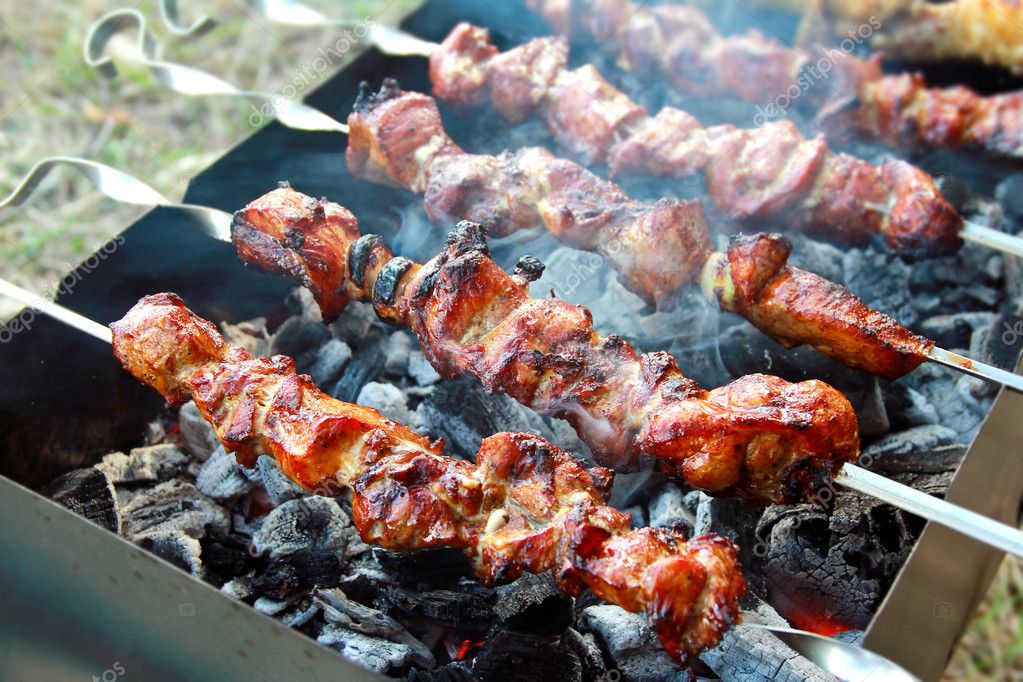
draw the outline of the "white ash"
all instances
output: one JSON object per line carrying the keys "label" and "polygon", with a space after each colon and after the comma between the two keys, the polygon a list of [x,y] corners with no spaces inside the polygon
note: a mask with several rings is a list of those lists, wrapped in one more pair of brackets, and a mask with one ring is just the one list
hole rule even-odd
{"label": "white ash", "polygon": [[668,482],[661,489],[649,506],[649,525],[652,527],[667,528],[688,534],[692,533],[696,520],[695,514],[686,506],[686,495],[676,484]]}
{"label": "white ash", "polygon": [[229,580],[220,587],[220,591],[224,594],[240,601],[248,598],[254,594],[255,592],[250,579],[246,575]]}
{"label": "white ash", "polygon": [[269,355],[271,339],[266,326],[266,319],[262,317],[253,320],[242,322],[238,324],[223,323],[219,326],[225,341],[231,345],[241,347],[256,357],[264,357]]}
{"label": "white ash", "polygon": [[376,409],[385,417],[400,423],[412,426],[412,414],[409,409],[407,396],[401,389],[390,383],[369,382],[361,389],[355,402],[359,405]]}
{"label": "white ash", "polygon": [[194,538],[202,538],[208,526],[224,533],[229,529],[229,517],[224,508],[204,496],[193,484],[177,480],[172,480],[160,484],[135,497],[121,510],[123,531],[127,538],[137,542],[149,534],[174,530],[178,530]]}
{"label": "white ash", "polygon": [[318,305],[311,291],[304,287],[295,287],[289,292],[285,298],[285,303],[294,315],[302,317],[315,322],[322,322],[322,314]]}
{"label": "white ash", "polygon": [[267,553],[272,559],[292,554],[300,550],[312,550],[335,553],[344,560],[365,551],[367,547],[360,539],[348,516],[333,498],[315,495],[286,502],[269,513],[252,539],[257,551]]}
{"label": "white ash", "polygon": [[166,481],[173,477],[187,465],[189,460],[186,454],[174,445],[165,443],[132,449],[128,455],[118,452],[108,454],[94,467],[106,474],[112,483],[118,484],[127,483]]}
{"label": "white ash", "polygon": [[273,616],[278,614],[285,610],[289,605],[288,600],[275,600],[264,596],[256,599],[253,603],[253,607],[262,614]]}
{"label": "white ash", "polygon": [[212,425],[202,417],[194,401],[189,401],[179,409],[178,422],[183,443],[187,451],[201,461],[205,461],[220,444]]}
{"label": "white ash", "polygon": [[429,362],[423,352],[419,350],[410,351],[407,367],[408,374],[413,378],[418,386],[423,387],[431,386],[441,380],[440,375]]}
{"label": "white ash", "polygon": [[199,540],[180,530],[170,530],[147,533],[139,539],[139,545],[143,548],[199,578],[204,577],[203,565],[201,557],[201,546]]}
{"label": "white ash", "polygon": [[628,612],[617,606],[609,605],[598,605],[585,608],[580,617],[580,626],[593,633],[596,640],[609,654],[615,662],[616,667],[629,679],[646,680],[650,681],[672,679],[682,668],[664,652],[642,615]]}
{"label": "white ash", "polygon": [[314,361],[307,371],[314,382],[321,388],[327,387],[337,380],[346,364],[351,360],[352,351],[348,344],[338,339],[331,338],[318,349]]}
{"label": "white ash", "polygon": [[387,375],[399,377],[406,374],[411,351],[415,342],[412,336],[404,331],[399,330],[392,333],[383,344],[383,349],[385,354],[384,371]]}
{"label": "white ash", "polygon": [[389,641],[384,639],[363,634],[328,622],[317,636],[317,642],[334,649],[344,657],[367,669],[383,674],[402,671],[413,663],[413,653],[408,645]]}
{"label": "white ash", "polygon": [[216,500],[225,500],[248,493],[255,485],[233,454],[227,453],[221,445],[214,452],[204,464],[198,473],[196,480],[196,487],[205,495]]}
{"label": "white ash", "polygon": [[365,338],[371,328],[380,324],[371,304],[359,302],[352,302],[345,309],[344,313],[330,325],[330,330],[334,337],[350,343]]}

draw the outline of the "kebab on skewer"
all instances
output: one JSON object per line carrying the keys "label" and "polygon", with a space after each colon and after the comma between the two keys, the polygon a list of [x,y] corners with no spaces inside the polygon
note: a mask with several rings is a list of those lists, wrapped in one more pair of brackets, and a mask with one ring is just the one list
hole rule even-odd
{"label": "kebab on skewer", "polygon": [[320,392],[307,375],[297,375],[291,357],[252,358],[246,350],[228,345],[210,322],[191,313],[177,295],[165,293],[145,297],[111,328],[115,355],[132,375],[157,390],[172,405],[194,400],[204,418],[212,424],[220,441],[242,464],[252,467],[260,454],[274,457],[287,476],[307,490],[351,489],[353,523],[364,541],[392,550],[409,551],[432,547],[460,548],[469,558],[476,574],[488,584],[508,582],[525,573],[552,573],[561,589],[577,597],[586,586],[602,598],[632,612],[643,612],[667,652],[679,662],[715,645],[739,617],[737,600],[747,590],[733,543],[712,533],[687,540],[675,531],[649,528],[630,530],[630,516],[608,506],[612,473],[600,467],[588,468],[552,444],[532,434],[499,433],[484,440],[474,463],[442,455],[442,442],[434,442],[368,408],[342,402]]}
{"label": "kebab on skewer", "polygon": [[601,337],[593,328],[588,310],[556,298],[531,298],[527,285],[543,268],[535,259],[524,259],[510,275],[489,258],[482,227],[464,220],[451,232],[445,250],[424,266],[396,256],[377,235],[360,236],[356,218],[340,205],[310,197],[283,186],[254,201],[236,214],[231,233],[242,261],[308,286],[327,321],[337,318],[350,299],[371,302],[380,319],[408,326],[416,335],[429,361],[443,377],[474,374],[489,391],[504,393],[540,413],[568,420],[602,465],[625,471],[652,467],[710,493],[764,503],[809,499],[858,453],[857,419],[846,397],[820,381],[792,383],[767,375],[751,375],[709,392],[683,376],[672,356],[662,352],[640,355],[620,336]]}
{"label": "kebab on skewer", "polygon": [[[1014,161],[1023,160],[1023,91],[983,96],[965,87],[928,88],[921,74],[883,75],[878,56],[865,61],[847,52],[819,47],[804,49],[786,46],[754,30],[739,36],[722,37],[706,16],[695,7],[676,4],[649,6],[616,0],[528,0],[528,5],[543,15],[560,33],[585,34],[604,44],[615,46],[625,67],[635,71],[658,71],[670,85],[689,95],[729,95],[769,108],[793,86],[799,87],[798,104],[818,107],[824,131],[843,134],[848,124],[895,147],[934,147],[975,149]],[[936,5],[924,2],[933,11],[954,16],[959,1]],[[1019,52],[1014,41],[1005,50]],[[964,27],[964,34],[976,28]]]}
{"label": "kebab on skewer", "polygon": [[1018,75],[1023,73],[1023,52],[1020,48],[1019,30],[1023,23],[1023,5],[1013,0],[954,0],[943,2],[919,0],[761,0],[762,4],[804,15],[799,31],[799,42],[827,42],[829,34],[844,39],[856,34],[859,28],[873,19],[880,23],[869,37],[870,45],[892,56],[916,61],[977,60],[989,65],[1002,67]]}
{"label": "kebab on skewer", "polygon": [[690,113],[668,106],[651,118],[644,108],[607,82],[592,65],[567,70],[568,46],[564,38],[538,38],[501,54],[492,44],[487,30],[464,22],[455,28],[430,58],[430,74],[435,98],[446,103],[465,106],[488,101],[508,120],[519,121],[534,113],[541,115],[559,143],[589,162],[607,164],[612,175],[637,174],[681,177],[703,172],[707,178],[708,194],[719,212],[742,223],[771,220],[833,241],[861,245],[880,233],[891,248],[904,255],[927,256],[945,254],[959,245],[963,219],[944,198],[929,175],[902,160],[887,160],[879,167],[847,154],[831,152],[823,138],[806,139],[791,121],[784,120],[748,130],[724,124],[705,129]]}
{"label": "kebab on skewer", "polygon": [[[784,263],[789,245],[780,237],[759,238],[758,254],[771,259],[755,268],[738,269],[737,273],[757,277],[742,285],[731,271],[733,255],[711,254],[699,278],[705,295],[722,308],[745,316],[764,332],[788,348],[806,343],[846,364],[889,378],[901,376],[928,359],[980,378],[1023,390],[1019,375],[946,351],[904,329],[889,317],[872,310],[840,286]],[[641,294],[660,280],[669,281],[668,298],[679,287],[696,281],[685,279],[686,269],[678,270],[684,278],[672,284],[669,274],[663,272],[663,255],[648,260],[646,269],[634,260],[642,254],[643,243],[620,243],[612,229],[611,242],[598,243],[595,250],[622,257],[609,259],[617,269],[631,271],[637,278],[626,282]],[[212,91],[202,85],[216,78],[188,67],[156,60],[147,52],[142,61],[163,83],[183,94],[211,93],[264,97],[272,104],[280,100],[272,94],[238,90],[218,79]],[[574,193],[603,189],[611,208],[635,211],[638,207],[612,183],[606,183],[569,162],[556,159],[562,182],[575,176],[575,187],[561,188],[556,199],[562,201]],[[107,74],[114,72],[108,59],[101,54],[106,41],[128,19],[144,33],[144,19],[135,9],[110,13],[92,28],[86,50],[86,61]],[[275,109],[283,124],[303,130],[320,130],[348,133],[348,127],[301,103],[288,101]],[[668,240],[677,247],[708,240],[693,230],[705,230],[698,209],[679,209],[679,202],[660,206],[661,224],[671,217],[683,221],[673,228],[693,233]],[[399,54],[432,54],[437,46],[388,28],[386,49]],[[1022,253],[1014,237],[965,222],[962,234],[977,241],[979,231],[988,231],[987,245]],[[495,209],[509,201],[491,179],[467,178],[480,191],[490,187]],[[536,223],[546,222],[554,213],[526,204],[519,213],[535,218]],[[463,155],[483,171],[493,158]],[[642,229],[632,231],[635,238],[665,234],[649,217],[647,223],[657,229],[644,236]],[[592,206],[576,200],[573,208],[600,214],[599,201]],[[534,162],[544,165],[546,152],[531,150]],[[755,245],[748,242],[734,254],[739,259]],[[548,201],[550,186],[542,186],[539,195],[541,202]],[[444,151],[458,149],[450,142]],[[468,189],[455,188],[455,195]]]}
{"label": "kebab on skewer", "polygon": [[[733,240],[726,253],[712,252],[699,203],[664,200],[651,205],[630,199],[621,188],[569,160],[558,158],[543,148],[528,148],[494,157],[463,152],[446,133],[434,100],[426,95],[401,91],[393,81],[386,81],[378,94],[361,98],[349,119],[350,137],[346,153],[350,171],[357,177],[406,188],[424,195],[426,212],[436,224],[464,218],[485,224],[501,236],[543,224],[554,237],[572,247],[599,252],[617,271],[624,284],[648,302],[662,306],[670,302],[680,288],[699,283],[706,298],[726,310],[742,314],[763,332],[789,348],[805,343],[844,363],[891,379],[901,376],[930,359],[966,372],[977,367],[907,330],[891,318],[870,308],[840,285],[785,263],[792,245],[780,235],[761,235]],[[838,187],[827,200],[836,210],[848,201]]]}

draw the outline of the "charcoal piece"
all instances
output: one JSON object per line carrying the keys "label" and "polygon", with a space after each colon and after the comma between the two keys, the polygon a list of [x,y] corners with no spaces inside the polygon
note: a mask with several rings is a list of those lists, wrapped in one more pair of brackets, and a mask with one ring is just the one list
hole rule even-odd
{"label": "charcoal piece", "polygon": [[256,467],[259,472],[262,483],[268,495],[275,506],[279,506],[290,500],[296,499],[305,496],[305,491],[285,475],[276,460],[272,457],[262,454],[257,460]]}
{"label": "charcoal piece", "polygon": [[1023,173],[1014,173],[1006,176],[997,186],[994,196],[1003,207],[1006,213],[1010,216],[1017,218],[1023,218]]}
{"label": "charcoal piece", "polygon": [[891,425],[887,412],[883,394],[877,376],[870,381],[870,386],[859,402],[855,405],[861,438],[868,438],[889,432]]}
{"label": "charcoal piece", "polygon": [[422,387],[431,386],[441,380],[440,376],[426,358],[424,352],[417,350],[410,352],[408,363],[407,372],[415,381],[418,386]]}
{"label": "charcoal piece", "polygon": [[559,590],[552,576],[548,573],[538,575],[527,574],[512,583],[497,588],[497,600],[493,606],[494,612],[502,626],[510,630],[545,635],[560,635],[572,622],[574,617],[572,597]]}
{"label": "charcoal piece", "polygon": [[394,584],[392,578],[381,570],[370,552],[367,552],[351,560],[347,565],[344,574],[336,587],[343,592],[360,603],[371,604],[379,597],[385,587]]}
{"label": "charcoal piece", "polygon": [[280,558],[272,560],[252,577],[252,586],[255,591],[273,599],[284,599],[300,591],[307,590],[313,587],[330,587],[336,585],[341,576],[341,565],[337,556],[330,552],[301,550]]}
{"label": "charcoal piece", "polygon": [[409,672],[406,682],[482,682],[478,677],[474,675],[467,665],[458,660],[432,670],[424,670],[414,669]]}
{"label": "charcoal piece", "polygon": [[581,663],[584,680],[595,680],[608,679],[604,676],[608,671],[602,652],[593,635],[589,633],[582,633],[570,627],[563,636],[563,642],[574,650]]}
{"label": "charcoal piece", "polygon": [[315,322],[322,322],[322,314],[318,305],[311,291],[304,287],[295,287],[285,296],[285,304],[293,315]]}
{"label": "charcoal piece", "polygon": [[253,486],[243,468],[237,461],[234,455],[229,453],[221,446],[205,461],[196,478],[196,487],[204,494],[212,499],[224,501],[244,494],[250,490]]}
{"label": "charcoal piece", "polygon": [[240,601],[248,598],[254,594],[254,590],[251,583],[251,579],[245,575],[225,582],[220,588],[220,592],[230,597]]}
{"label": "charcoal piece", "polygon": [[694,513],[686,506],[684,493],[675,483],[667,482],[651,497],[648,508],[649,526],[676,530],[688,536],[692,533],[696,519]]}
{"label": "charcoal piece", "polygon": [[201,546],[198,540],[180,531],[172,530],[161,532],[149,533],[139,541],[139,546],[197,577],[203,577],[203,566],[201,558]]}
{"label": "charcoal piece", "polygon": [[870,307],[888,314],[904,325],[914,327],[919,321],[918,314],[914,307],[909,285],[912,268],[890,252],[870,249],[850,249],[843,256],[844,279],[846,287]]}
{"label": "charcoal piece", "polygon": [[315,602],[322,610],[328,624],[338,625],[363,634],[382,638],[392,642],[403,644],[408,648],[410,662],[424,668],[433,668],[436,662],[430,650],[399,623],[394,619],[378,610],[351,600],[341,590],[332,590],[317,590],[314,597]]}
{"label": "charcoal piece", "polygon": [[171,480],[138,494],[122,510],[123,533],[130,539],[137,541],[146,534],[177,529],[192,537],[201,538],[208,526],[220,531],[226,531],[229,525],[229,519],[224,509],[206,498],[194,485],[177,480]]}
{"label": "charcoal piece", "polygon": [[957,431],[959,441],[965,443],[970,441],[987,412],[987,407],[976,398],[973,391],[980,380],[964,375],[953,374],[950,378],[947,371],[944,380],[925,382],[920,387],[920,391],[935,408],[939,416],[939,423]]}
{"label": "charcoal piece", "polygon": [[473,673],[483,681],[500,680],[504,682],[582,682],[582,663],[572,646],[530,633],[503,632],[487,640],[474,659],[472,665]]}
{"label": "charcoal piece", "polygon": [[345,342],[338,339],[331,338],[316,350],[315,358],[308,370],[308,374],[319,387],[325,387],[332,384],[337,380],[341,372],[352,356],[352,350]]}
{"label": "charcoal piece", "polygon": [[178,474],[188,463],[188,457],[176,445],[165,443],[132,449],[128,455],[118,452],[108,454],[94,467],[107,474],[111,482],[115,484],[166,481]]}
{"label": "charcoal piece", "polygon": [[919,325],[919,332],[935,342],[939,346],[947,348],[967,346],[973,333],[977,328],[991,325],[995,318],[995,313],[984,311],[982,312],[968,312],[936,315],[925,320]]}
{"label": "charcoal piece", "polygon": [[760,556],[770,599],[796,627],[827,626],[862,628],[866,626],[912,546],[913,538],[902,512],[859,494],[839,492],[835,498],[834,511],[829,515],[813,505],[768,508],[757,527],[757,535],[763,543],[754,554]]}
{"label": "charcoal piece", "polygon": [[381,608],[391,615],[402,614],[427,619],[455,629],[465,634],[482,635],[489,631],[493,625],[496,614],[493,609],[494,595],[491,591],[419,590],[407,589],[395,586],[386,588],[378,601]]}
{"label": "charcoal piece", "polygon": [[819,275],[831,281],[839,283],[844,282],[845,276],[842,250],[829,243],[819,241],[797,233],[790,233],[785,236],[793,243],[792,252],[787,262],[791,265]]}
{"label": "charcoal piece", "polygon": [[397,377],[403,376],[407,371],[410,353],[415,343],[414,339],[406,332],[399,330],[392,333],[383,344],[383,348],[385,355],[384,372],[390,376]]}
{"label": "charcoal piece", "polygon": [[932,405],[923,394],[901,382],[881,382],[885,411],[889,418],[891,430],[896,432],[919,426],[937,423],[939,418],[936,408]]}
{"label": "charcoal piece", "polygon": [[298,628],[307,624],[320,612],[319,606],[314,603],[311,603],[303,608],[302,601],[300,604],[288,609],[285,613],[281,614],[280,619],[283,624],[290,628]]}
{"label": "charcoal piece", "polygon": [[729,328],[722,333],[719,342],[719,350],[725,366],[732,378],[760,372],[776,375],[790,381],[799,381],[807,379],[822,379],[847,395],[853,404],[859,403],[869,388],[872,377],[864,372],[854,371],[807,346],[786,349],[746,322]]}
{"label": "charcoal piece", "polygon": [[453,453],[466,458],[474,458],[483,439],[501,431],[520,432],[533,432],[557,443],[557,437],[538,415],[505,395],[488,394],[474,377],[462,377],[455,380],[442,382],[418,407],[417,412],[422,418],[424,427],[434,436],[443,437],[451,446]]}
{"label": "charcoal piece", "polygon": [[410,423],[410,414],[405,393],[395,385],[388,383],[371,382],[365,384],[359,392],[355,402],[359,405],[376,409],[385,417],[394,421],[405,424]]}
{"label": "charcoal piece", "polygon": [[[779,639],[765,630],[740,627],[728,631],[719,645],[702,653],[699,659],[706,664],[722,679],[755,682],[834,682],[835,678],[788,647]],[[773,625],[788,626],[784,619],[766,605],[754,610],[760,620]]]}
{"label": "charcoal piece", "polygon": [[121,532],[121,523],[115,491],[106,474],[94,467],[73,470],[62,475],[43,488],[41,492],[62,506],[91,521],[116,533]]}
{"label": "charcoal piece", "polygon": [[946,471],[957,466],[965,451],[965,447],[958,443],[958,435],[954,430],[940,424],[933,424],[913,428],[900,432],[887,435],[864,447],[862,455],[863,464],[878,472],[889,473],[908,471],[923,473],[936,473]]}
{"label": "charcoal piece", "polygon": [[254,564],[254,558],[248,550],[248,544],[243,539],[231,534],[213,531],[209,533],[199,541],[202,549],[201,555],[208,577],[221,583],[228,581],[248,571]]}
{"label": "charcoal piece", "polygon": [[271,338],[267,330],[265,318],[261,317],[248,321],[244,321],[236,325],[225,322],[221,324],[222,335],[227,343],[233,346],[241,347],[255,357],[265,357],[271,354]]}
{"label": "charcoal piece", "polygon": [[373,547],[372,552],[381,569],[394,581],[406,585],[414,585],[426,587],[453,585],[461,578],[473,575],[472,568],[467,557],[459,550],[452,548],[430,548],[409,552],[391,551]]}
{"label": "charcoal piece", "polygon": [[[330,329],[334,337],[344,341],[354,348],[361,348],[367,340],[378,341],[380,332],[378,325],[380,324],[372,306],[368,303],[354,302],[346,307],[344,314],[331,324]],[[369,333],[372,328],[374,333]]]}
{"label": "charcoal piece", "polygon": [[304,550],[334,554],[342,560],[366,550],[348,516],[333,498],[319,496],[310,496],[289,501],[276,508],[265,518],[261,527],[253,537],[253,545],[258,552],[267,554],[274,559]]}
{"label": "charcoal piece", "polygon": [[641,614],[631,613],[613,605],[595,605],[583,611],[579,627],[592,633],[595,639],[609,655],[623,679],[647,682],[671,679],[679,673],[681,668],[661,647],[656,635],[652,632]]}
{"label": "charcoal piece", "polygon": [[413,662],[412,652],[407,645],[360,633],[328,622],[317,636],[318,642],[335,650],[349,660],[363,667],[381,674],[393,674],[407,669]]}
{"label": "charcoal piece", "polygon": [[381,345],[382,334],[378,330],[374,330],[364,340],[354,353],[335,385],[330,391],[331,395],[340,400],[347,402],[354,402],[362,388],[370,381],[376,378],[382,370],[386,355]]}
{"label": "charcoal piece", "polygon": [[264,597],[259,597],[254,601],[253,606],[257,611],[266,615],[274,616],[284,611],[289,605],[288,600],[277,600]]}
{"label": "charcoal piece", "polygon": [[189,401],[180,408],[178,414],[178,422],[184,447],[195,457],[201,461],[205,461],[220,444],[212,425],[202,417],[194,401]]}
{"label": "charcoal piece", "polygon": [[990,325],[975,328],[974,335],[971,341],[971,350],[976,358],[1011,372],[1015,372],[1023,347],[1023,316],[1000,314],[992,320]]}
{"label": "charcoal piece", "polygon": [[330,331],[320,322],[297,316],[293,316],[285,321],[277,330],[271,339],[270,350],[272,354],[278,354],[296,357],[308,351],[316,349],[327,342],[331,337]]}

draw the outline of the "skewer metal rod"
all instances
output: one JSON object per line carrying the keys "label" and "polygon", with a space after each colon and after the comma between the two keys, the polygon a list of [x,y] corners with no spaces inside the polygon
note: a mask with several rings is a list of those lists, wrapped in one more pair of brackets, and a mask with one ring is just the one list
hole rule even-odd
{"label": "skewer metal rod", "polygon": [[112,334],[109,328],[58,304],[22,288],[12,283],[0,278],[0,293],[18,301],[38,312],[53,318],[109,344],[112,344]]}
{"label": "skewer metal rod", "polygon": [[1023,258],[1023,239],[980,224],[968,221],[964,221],[960,235],[963,239],[989,247],[1017,257]]}
{"label": "skewer metal rod", "polygon": [[981,379],[1001,384],[1018,392],[1023,392],[1023,376],[1002,369],[986,363],[980,362],[941,348],[935,347],[928,352],[928,359]]}
{"label": "skewer metal rod", "polygon": [[[1023,532],[1007,525],[934,497],[851,464],[845,464],[834,479],[836,483],[869,495],[931,521],[938,523],[1011,554],[1023,558]],[[53,302],[0,278],[0,293],[11,297],[38,311],[107,343],[112,343],[112,334],[109,328]]]}
{"label": "skewer metal rod", "polygon": [[836,483],[869,495],[927,520],[940,524],[969,537],[1023,559],[1023,533],[1018,529],[912,488],[852,464],[845,464],[834,479]]}

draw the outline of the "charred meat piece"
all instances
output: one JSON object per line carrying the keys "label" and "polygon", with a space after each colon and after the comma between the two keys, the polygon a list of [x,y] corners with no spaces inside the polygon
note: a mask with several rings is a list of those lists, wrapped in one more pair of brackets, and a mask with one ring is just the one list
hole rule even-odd
{"label": "charred meat piece", "polygon": [[[976,150],[1015,162],[1023,160],[1023,91],[985,97],[965,87],[929,88],[920,74],[883,75],[878,55],[864,60],[846,51],[816,46],[805,48],[789,47],[754,30],[742,35],[722,36],[699,9],[676,2],[647,6],[640,3],[599,0],[528,0],[528,6],[545,16],[559,33],[588,36],[615,48],[626,67],[641,72],[659,72],[675,88],[687,94],[733,96],[760,106],[757,114],[767,120],[781,114],[775,100],[795,85],[801,90],[797,106],[817,111],[823,129],[842,142],[849,125],[894,147],[925,148],[937,147]],[[842,34],[870,25],[874,45],[889,54],[913,59],[976,58],[1023,73],[1023,52],[1019,51],[1018,27],[1023,21],[1023,5],[1013,0],[958,0],[947,2],[904,0],[894,4],[857,0],[807,0],[825,14],[853,14],[858,19],[841,21]],[[475,33],[477,51],[484,43],[483,34]],[[448,49],[457,50],[462,46],[454,39]],[[473,67],[478,76],[484,69]]]}
{"label": "charred meat piece", "polygon": [[[298,217],[291,208],[302,206],[309,216],[338,214],[337,208],[317,208],[293,190],[280,187],[236,214],[235,224],[258,225],[249,215],[295,221],[304,230],[318,233],[312,243],[333,242],[332,252],[348,252],[349,279],[341,286],[350,298],[372,302],[380,317],[407,325],[418,337],[425,354],[442,376],[475,375],[489,391],[505,393],[539,412],[568,420],[604,465],[626,470],[652,466],[710,493],[764,503],[804,500],[858,453],[857,420],[847,400],[834,389],[816,380],[793,384],[774,377],[756,374],[708,392],[684,376],[668,353],[638,354],[625,340],[599,336],[586,309],[555,298],[532,299],[528,291],[528,272],[506,273],[489,256],[482,227],[464,220],[451,232],[444,252],[422,266],[394,257],[379,238],[368,234],[353,242],[351,233],[336,222]],[[777,276],[774,271],[739,274],[751,283],[740,288],[751,300]],[[245,256],[263,240],[254,240],[239,252],[252,264],[259,265],[267,259]],[[396,280],[387,276],[394,261],[405,262]],[[266,230],[268,234],[286,234],[291,227],[282,224]],[[250,232],[235,228],[236,240]]]}
{"label": "charred meat piece", "polygon": [[467,553],[478,576],[490,584],[512,580],[524,572],[552,572],[562,590],[577,596],[587,585],[603,598],[631,611],[644,612],[666,650],[678,660],[716,645],[738,617],[737,600],[746,590],[733,544],[719,536],[705,535],[687,541],[677,533],[658,529],[629,530],[629,516],[607,506],[612,473],[604,469],[586,467],[538,436],[502,432],[484,440],[475,463],[442,455],[441,446],[382,416],[375,410],[344,403],[319,392],[308,376],[296,374],[293,360],[282,355],[256,360],[241,348],[228,346],[212,324],[194,315],[175,294],[158,294],[144,298],[112,327],[115,354],[128,371],[176,404],[193,398],[203,417],[211,423],[223,444],[249,466],[260,454],[274,457],[288,476],[308,490],[338,486],[352,489],[353,522],[364,540],[392,550],[410,551],[434,547],[455,547]]}

